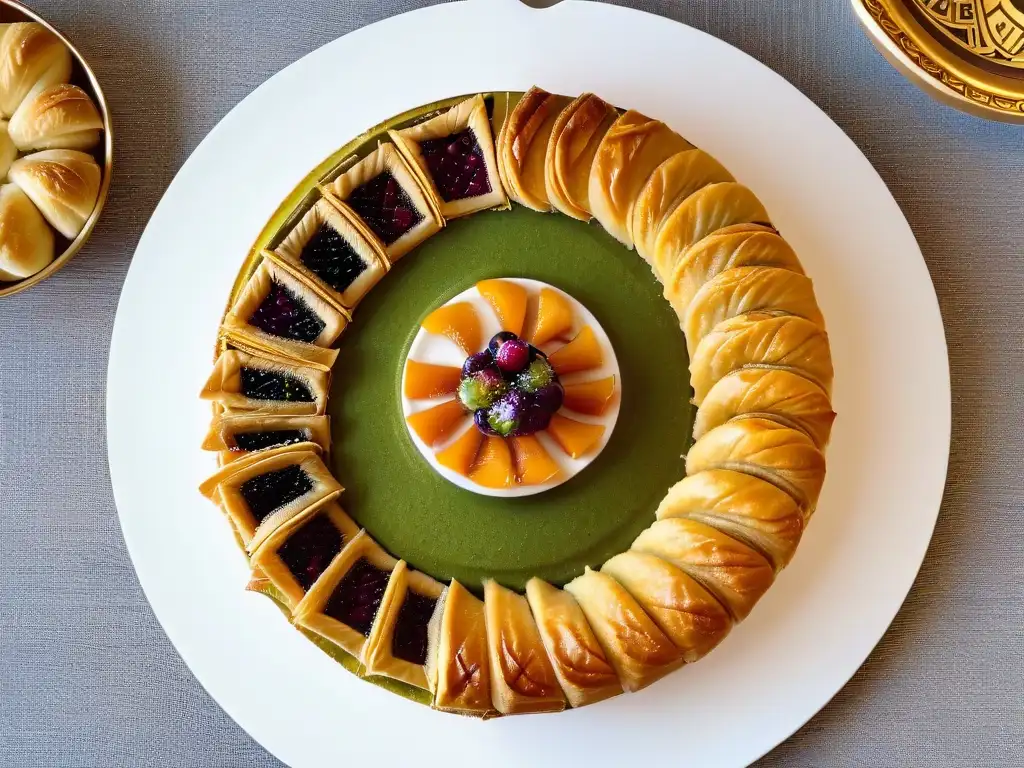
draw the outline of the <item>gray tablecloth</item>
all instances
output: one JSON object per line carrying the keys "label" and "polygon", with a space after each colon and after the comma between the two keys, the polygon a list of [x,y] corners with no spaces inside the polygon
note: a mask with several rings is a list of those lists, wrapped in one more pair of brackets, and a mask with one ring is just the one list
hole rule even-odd
{"label": "gray tablecloth", "polygon": [[[182,162],[216,121],[266,77],[331,39],[388,15],[414,8],[422,0],[303,0],[34,0],[35,7],[69,34],[92,61],[112,103],[118,131],[117,172],[108,209],[90,244],[66,270],[29,292],[0,302],[0,766],[270,766],[278,763],[226,716],[194,679],[162,633],[139,587],[119,531],[106,467],[103,402],[108,343],[122,279],[149,214]],[[887,181],[917,234],[935,282],[945,321],[953,379],[954,439],[944,505],[930,552],[911,595],[887,635],[851,683],[810,723],[762,761],[764,765],[855,766],[1024,766],[1024,520],[1024,321],[1024,128],[992,124],[940,107],[894,72],[859,31],[847,0],[651,0],[628,3],[705,29],[764,61],[806,93],[850,134]]]}

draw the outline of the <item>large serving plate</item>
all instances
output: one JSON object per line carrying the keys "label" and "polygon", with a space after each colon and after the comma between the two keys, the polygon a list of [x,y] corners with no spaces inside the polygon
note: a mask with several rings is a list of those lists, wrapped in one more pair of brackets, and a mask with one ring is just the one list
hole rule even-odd
{"label": "large serving plate", "polygon": [[[375,24],[324,47],[271,79],[231,112],[194,153],[173,183],[146,230],[126,281],[112,339],[108,388],[108,438],[113,485],[125,538],[145,592],[175,646],[217,702],[263,745],[290,765],[317,766],[385,757],[399,765],[621,765],[644,757],[701,765],[744,765],[773,747],[811,717],[846,682],[883,634],[908,591],[927,547],[941,500],[949,443],[949,383],[943,331],[933,289],[914,237],[880,178],[842,131],[795,89],[762,65],[718,40],[664,19],[610,6],[572,1],[538,12],[511,0],[470,0],[426,9]],[[355,135],[412,107],[475,91],[522,90],[534,83],[565,94],[590,90],[663,119],[719,159],[758,194],[807,267],[827,319],[836,366],[836,422],[824,495],[797,556],[750,617],[709,657],[642,692],[562,715],[511,718],[485,723],[443,715],[357,680],[291,628],[265,597],[243,591],[249,573],[219,515],[194,489],[213,465],[198,449],[210,412],[195,396],[210,370],[213,334],[242,263],[267,222],[304,177]],[[442,233],[427,245],[438,255],[452,232]]]}

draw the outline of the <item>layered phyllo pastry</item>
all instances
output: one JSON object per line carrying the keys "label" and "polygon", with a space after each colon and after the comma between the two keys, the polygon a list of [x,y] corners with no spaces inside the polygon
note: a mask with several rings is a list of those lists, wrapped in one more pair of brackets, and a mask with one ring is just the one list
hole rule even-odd
{"label": "layered phyllo pastry", "polygon": [[281,262],[318,289],[321,294],[345,314],[350,314],[362,299],[381,279],[390,267],[390,262],[379,244],[364,235],[357,227],[326,199],[320,199],[307,211],[277,247],[265,254],[268,259]]}
{"label": "layered phyllo pastry", "polygon": [[433,197],[442,216],[450,219],[487,209],[507,206],[508,202],[498,173],[490,122],[484,97],[477,95],[434,117],[410,127],[390,132],[391,138]]}
{"label": "layered phyllo pastry", "polygon": [[437,208],[422,187],[418,175],[414,173],[393,143],[382,143],[375,150],[346,170],[324,189],[325,195],[337,201],[343,211],[348,213],[354,225],[383,248],[390,262],[395,261],[441,229],[443,221]]}
{"label": "layered phyllo pastry", "polygon": [[361,658],[364,647],[372,633],[383,603],[388,584],[399,561],[385,552],[364,530],[351,539],[335,557],[294,609],[293,620],[296,625],[313,632],[336,645],[357,658]]}
{"label": "layered phyllo pastry", "polygon": [[289,524],[281,526],[267,537],[251,555],[251,564],[269,580],[283,598],[288,609],[294,609],[343,548],[359,533],[360,529],[342,509],[332,497],[312,506],[309,511]]}
{"label": "layered phyllo pastry", "polygon": [[220,410],[214,417],[202,446],[204,450],[217,451],[220,464],[228,464],[252,453],[300,443],[315,443],[325,457],[328,453],[331,440],[328,416],[304,416],[270,415],[242,412],[225,412]]}
{"label": "layered phyllo pastry", "polygon": [[441,598],[439,608],[434,614],[429,630],[430,642],[426,667],[428,681],[434,693],[434,706],[439,709],[461,714],[485,717],[495,712],[491,692],[491,676],[484,603],[453,579]]}
{"label": "layered phyllo pastry", "polygon": [[338,352],[330,348],[348,324],[348,316],[321,296],[308,284],[280,265],[265,258],[256,268],[227,314],[222,326],[226,339],[277,355],[290,357],[331,368]]}
{"label": "layered phyllo pastry", "polygon": [[571,100],[566,97],[551,94],[534,86],[524,95],[510,112],[498,137],[496,150],[500,178],[511,200],[543,213],[553,209],[547,193],[545,171],[548,143],[558,116]]}
{"label": "layered phyllo pastry", "polygon": [[228,349],[217,358],[213,372],[201,392],[200,397],[220,404],[229,411],[247,411],[267,415],[324,415],[330,377],[330,372],[275,356],[252,354],[235,349]]}

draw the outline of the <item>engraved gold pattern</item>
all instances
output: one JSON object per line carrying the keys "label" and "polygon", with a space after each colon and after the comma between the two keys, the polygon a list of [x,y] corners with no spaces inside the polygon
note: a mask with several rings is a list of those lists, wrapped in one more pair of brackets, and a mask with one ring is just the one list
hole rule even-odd
{"label": "engraved gold pattern", "polygon": [[927,20],[949,40],[971,52],[1001,65],[1024,69],[1024,3],[1019,0],[911,0]]}

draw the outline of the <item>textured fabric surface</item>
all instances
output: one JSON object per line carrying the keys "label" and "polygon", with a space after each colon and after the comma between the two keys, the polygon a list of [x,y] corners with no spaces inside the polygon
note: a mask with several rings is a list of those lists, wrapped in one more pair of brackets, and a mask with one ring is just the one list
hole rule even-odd
{"label": "textured fabric surface", "polygon": [[[59,274],[26,294],[0,301],[0,745],[0,766],[270,766],[279,764],[227,717],[193,678],[164,635],[142,594],[120,535],[106,467],[103,405],[107,350],[120,285],[147,219],[179,166],[216,121],[264,79],[315,48],[362,25],[417,6],[418,0],[315,2],[308,0],[34,0],[33,6],[72,36],[96,68],[113,106],[118,137],[117,173],[107,211],[87,249]],[[879,646],[849,684],[818,716],[761,762],[766,766],[1021,766],[1024,762],[1024,546],[1018,532],[1024,521],[1024,333],[1020,317],[1024,308],[1024,184],[1023,128],[987,123],[938,105],[899,76],[876,52],[856,25],[848,0],[633,0],[630,5],[689,23],[735,44],[787,77],[846,129],[887,181],[920,240],[938,293],[947,332],[952,373],[954,439],[944,505],[927,559],[910,597]]]}

